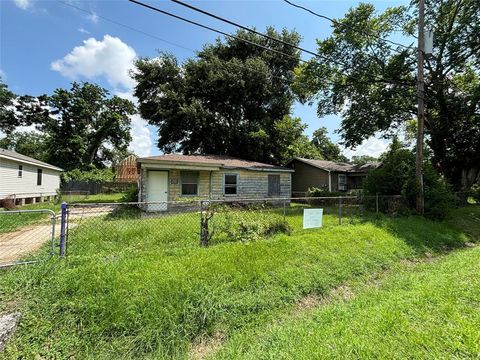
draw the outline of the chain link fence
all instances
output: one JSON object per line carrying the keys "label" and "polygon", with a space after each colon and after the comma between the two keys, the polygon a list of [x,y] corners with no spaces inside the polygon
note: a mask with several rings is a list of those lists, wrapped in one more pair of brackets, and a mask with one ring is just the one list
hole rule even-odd
{"label": "chain link fence", "polygon": [[57,217],[54,211],[45,209],[39,209],[37,210],[20,210],[0,211],[0,267],[5,267],[18,264],[24,264],[36,262],[48,259],[55,253],[56,226],[58,222]]}
{"label": "chain link fence", "polygon": [[168,202],[69,204],[67,212],[66,255],[79,256],[97,254],[102,257],[160,250],[170,252],[201,245],[208,246],[235,241],[246,242],[270,237],[277,234],[294,235],[306,231],[313,231],[317,229],[304,229],[303,223],[304,211],[308,209],[323,209],[322,227],[339,226],[361,222],[381,212],[395,215],[401,212],[404,205],[400,196],[385,196],[369,197],[348,196],[344,197],[301,198],[209,200],[199,200]]}

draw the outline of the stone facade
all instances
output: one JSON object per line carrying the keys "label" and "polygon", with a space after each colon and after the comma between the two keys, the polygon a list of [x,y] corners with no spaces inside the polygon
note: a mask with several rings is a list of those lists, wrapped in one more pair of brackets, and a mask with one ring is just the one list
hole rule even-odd
{"label": "stone facade", "polygon": [[[280,194],[273,197],[291,197],[291,173],[278,171],[262,171],[239,169],[223,169],[216,171],[212,171],[198,170],[198,195],[181,195],[181,170],[172,169],[168,170],[168,201],[184,200],[191,199],[246,199],[265,198],[269,197],[268,188],[268,175],[280,175]],[[233,174],[237,175],[237,194],[233,195],[224,195],[224,174]],[[148,169],[141,168],[139,201],[147,201],[147,186]]]}

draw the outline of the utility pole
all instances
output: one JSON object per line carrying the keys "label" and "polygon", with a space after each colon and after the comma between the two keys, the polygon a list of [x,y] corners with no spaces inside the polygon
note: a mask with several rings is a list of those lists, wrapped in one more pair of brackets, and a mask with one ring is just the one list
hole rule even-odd
{"label": "utility pole", "polygon": [[424,87],[424,69],[425,45],[424,22],[425,0],[419,0],[418,38],[417,61],[417,89],[418,111],[417,115],[418,119],[416,153],[416,182],[417,186],[416,209],[419,214],[424,214],[424,200],[423,177],[424,142],[424,120],[425,116]]}

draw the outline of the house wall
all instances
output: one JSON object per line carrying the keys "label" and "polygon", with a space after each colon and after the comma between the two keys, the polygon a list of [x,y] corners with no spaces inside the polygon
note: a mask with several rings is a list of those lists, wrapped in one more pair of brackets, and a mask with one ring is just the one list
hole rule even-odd
{"label": "house wall", "polygon": [[[236,197],[244,199],[249,198],[263,198],[268,197],[268,174],[276,174],[280,175],[280,193],[279,197],[291,197],[291,173],[287,172],[267,172],[261,171],[239,170],[201,171],[199,171],[199,191],[197,196],[181,196],[181,178],[180,174],[181,170],[172,170],[167,171],[169,172],[168,180],[169,184],[168,195],[168,200],[172,201],[191,198],[218,199],[226,198],[231,199]],[[236,195],[224,195],[223,190],[224,174],[238,174],[238,186]],[[139,201],[147,201],[147,190],[146,185],[147,183],[148,169],[141,169],[141,175]]]}
{"label": "house wall", "polygon": [[[25,198],[47,196],[55,196],[60,186],[60,171],[45,168],[41,166],[28,164],[8,159],[0,158],[0,197],[15,194],[17,198]],[[42,169],[42,185],[37,185],[37,169]],[[23,165],[22,177],[18,177],[18,169],[19,165]]]}
{"label": "house wall", "polygon": [[[327,171],[320,169],[300,161],[294,160],[291,165],[295,171],[292,175],[292,193],[303,193],[307,192],[309,188],[315,187],[320,189],[325,188],[328,190],[329,182],[329,176]],[[332,179],[332,186],[338,184],[334,184],[334,180],[338,182],[338,178]]]}

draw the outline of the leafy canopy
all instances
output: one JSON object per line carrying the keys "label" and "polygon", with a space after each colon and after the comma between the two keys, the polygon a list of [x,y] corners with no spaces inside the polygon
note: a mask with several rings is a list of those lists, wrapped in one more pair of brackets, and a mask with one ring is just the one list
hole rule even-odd
{"label": "leafy canopy", "polygon": [[[5,132],[7,136],[2,141],[8,147],[58,166],[66,170],[79,169],[86,169],[91,166],[104,167],[106,162],[110,162],[119,157],[118,152],[128,154],[127,148],[131,140],[130,129],[130,115],[135,114],[135,107],[131,101],[116,96],[110,97],[108,91],[95,84],[74,82],[70,89],[56,89],[52,95],[11,97],[6,91],[6,87],[2,87],[2,98],[7,98],[9,102],[3,102],[2,111],[1,130]],[[17,125],[35,125],[42,135],[24,134],[13,133]],[[11,117],[9,111],[13,102],[15,98],[15,108]],[[38,154],[32,153],[36,147]],[[4,112],[8,115],[3,117]]]}
{"label": "leafy canopy", "polygon": [[[416,49],[413,45],[406,49],[377,38],[388,38],[400,32],[407,36],[414,36],[416,29],[416,7],[393,7],[378,15],[372,4],[361,4],[346,13],[345,17],[334,24],[332,35],[324,40],[318,40],[318,51],[324,57],[312,59],[308,64],[300,66],[296,71],[295,89],[302,101],[318,104],[318,116],[336,113],[342,116],[341,133],[345,146],[354,147],[370,136],[380,133],[387,137],[397,134],[416,116]],[[467,188],[478,179],[480,171],[480,2],[476,0],[446,0],[442,1],[426,1],[426,28],[434,28],[434,49],[425,66],[426,92],[426,140],[433,154],[433,162],[457,189]]]}
{"label": "leafy canopy", "polygon": [[[162,53],[155,59],[144,58],[137,61],[133,76],[137,83],[134,94],[139,100],[139,112],[150,124],[158,126],[158,148],[167,153],[171,152],[223,154],[272,163],[281,163],[292,152],[316,152],[305,143],[299,121],[286,118],[289,114],[294,100],[291,84],[293,80],[293,70],[299,65],[299,53],[295,49],[244,31],[238,31],[235,36],[284,52],[285,56],[262,49],[235,39],[218,40],[213,44],[208,44],[193,58],[181,64],[173,55]],[[267,28],[266,34],[296,45],[300,40],[299,33],[284,30],[278,32],[272,28]]]}

